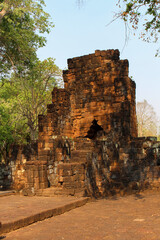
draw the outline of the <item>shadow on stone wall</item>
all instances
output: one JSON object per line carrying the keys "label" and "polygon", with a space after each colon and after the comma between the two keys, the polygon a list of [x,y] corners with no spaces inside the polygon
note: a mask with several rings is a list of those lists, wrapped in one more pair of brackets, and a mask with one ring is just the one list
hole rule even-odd
{"label": "shadow on stone wall", "polygon": [[34,142],[34,143],[26,145],[13,145],[10,147],[8,164],[0,163],[0,189],[2,190],[6,190],[14,188],[14,189],[19,190],[25,187],[25,163],[34,158],[35,160],[38,154],[38,147],[37,142]]}
{"label": "shadow on stone wall", "polygon": [[137,138],[131,141],[126,145],[126,143],[120,145],[107,140],[104,132],[100,132],[99,138],[94,141],[95,146],[94,151],[88,158],[86,169],[86,194],[98,197],[119,194],[123,195],[139,191],[150,187],[153,185],[158,187],[160,175],[160,142],[153,141],[149,138]]}

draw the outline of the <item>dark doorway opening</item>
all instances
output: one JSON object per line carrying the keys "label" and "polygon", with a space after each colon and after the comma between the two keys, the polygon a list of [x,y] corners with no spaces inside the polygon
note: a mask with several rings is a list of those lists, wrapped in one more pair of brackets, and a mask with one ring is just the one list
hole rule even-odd
{"label": "dark doorway opening", "polygon": [[89,138],[94,140],[96,138],[97,134],[97,132],[103,130],[103,128],[99,125],[97,123],[98,121],[94,119],[92,122],[92,124],[86,136],[86,138]]}

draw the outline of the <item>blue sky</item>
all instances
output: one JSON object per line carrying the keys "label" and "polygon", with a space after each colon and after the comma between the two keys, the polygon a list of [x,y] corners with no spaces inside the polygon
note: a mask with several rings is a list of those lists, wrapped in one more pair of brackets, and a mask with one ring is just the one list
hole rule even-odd
{"label": "blue sky", "polygon": [[142,41],[136,36],[130,35],[130,39],[124,49],[125,39],[125,29],[123,21],[118,20],[107,26],[106,25],[113,19],[114,13],[118,11],[118,7],[116,7],[116,1],[98,0],[84,0],[84,4],[79,8],[75,0],[45,0],[46,6],[46,11],[51,14],[51,19],[55,26],[47,37],[47,45],[38,51],[38,54],[41,59],[52,57],[56,59],[56,64],[62,69],[67,69],[67,59],[92,53],[97,49],[103,50],[112,49],[119,49],[121,54],[120,55],[121,59],[129,59],[129,75],[132,76],[136,84],[136,95],[137,101],[142,101],[145,99],[153,106],[157,114],[160,116],[160,58],[155,58],[156,49],[158,49],[158,44],[146,43]]}

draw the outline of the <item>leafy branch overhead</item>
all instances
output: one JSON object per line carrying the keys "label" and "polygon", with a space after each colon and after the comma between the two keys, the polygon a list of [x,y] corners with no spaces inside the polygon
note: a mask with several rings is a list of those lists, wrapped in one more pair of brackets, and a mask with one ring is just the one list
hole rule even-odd
{"label": "leafy branch overhead", "polygon": [[121,10],[116,14],[116,17],[119,17],[123,19],[128,25],[129,26],[131,25],[133,29],[138,30],[136,29],[141,28],[141,38],[146,41],[152,41],[157,42],[158,40],[159,35],[160,31],[160,1],[158,0],[119,0],[117,5],[118,5]]}
{"label": "leafy branch overhead", "polygon": [[[116,12],[113,18],[108,25],[118,19],[122,19],[124,21],[126,29],[126,41],[128,37],[128,32],[132,29],[136,30],[139,29],[140,31],[140,38],[145,41],[150,42],[158,42],[160,31],[160,0],[118,0],[114,3],[120,8]],[[84,4],[85,0],[76,0],[77,4],[79,5]],[[158,56],[158,50],[157,52],[156,56],[157,54]]]}

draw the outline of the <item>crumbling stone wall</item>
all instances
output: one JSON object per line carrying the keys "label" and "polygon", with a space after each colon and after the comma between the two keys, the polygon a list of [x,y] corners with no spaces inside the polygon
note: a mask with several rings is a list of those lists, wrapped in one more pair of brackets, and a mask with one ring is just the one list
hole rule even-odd
{"label": "crumbling stone wall", "polygon": [[27,161],[34,160],[37,158],[38,150],[37,146],[38,147],[36,142],[31,144],[25,145],[14,145],[10,146],[9,155],[9,160],[8,164],[2,163],[0,165],[0,188],[3,189],[14,189],[18,191],[22,190],[27,186],[25,185],[26,179],[26,165]]}
{"label": "crumbling stone wall", "polygon": [[4,190],[10,188],[12,182],[11,179],[11,170],[10,166],[3,164],[5,163],[0,163],[0,190]]}
{"label": "crumbling stone wall", "polygon": [[87,162],[95,147],[95,140],[99,131],[103,131],[107,137],[107,140],[117,144],[124,139],[128,140],[132,137],[137,137],[137,126],[135,104],[135,84],[128,76],[128,61],[119,59],[119,50],[110,50],[106,51],[97,51],[93,54],[68,60],[68,70],[63,72],[63,76],[65,85],[65,89],[54,89],[52,95],[52,104],[47,106],[47,116],[39,116],[39,139],[38,144],[39,160],[47,160],[47,172],[49,184],[51,186],[73,190],[76,192],[86,188]]}
{"label": "crumbling stone wall", "polygon": [[155,137],[154,139],[150,137],[146,138],[135,138],[128,142],[122,142],[121,145],[116,145],[112,142],[108,142],[105,138],[102,132],[99,135],[95,142],[94,150],[91,155],[90,160],[87,162],[86,187],[87,194],[97,197],[111,195],[119,193],[122,195],[145,189],[149,187],[153,187],[160,188],[160,142],[157,142]]}
{"label": "crumbling stone wall", "polygon": [[27,171],[26,186],[34,193],[39,189],[50,187],[58,188],[58,193],[75,194],[81,192],[91,195],[98,196],[102,196],[123,191],[124,192],[141,189],[151,182],[155,182],[159,183],[159,153],[160,145],[156,140],[146,139],[139,139],[137,132],[136,106],[135,101],[135,82],[130,79],[128,75],[129,64],[127,60],[119,60],[119,50],[109,50],[105,51],[97,51],[93,54],[75,58],[68,60],[68,70],[63,71],[64,85],[64,89],[60,89],[54,88],[52,95],[52,103],[47,106],[47,115],[39,117],[38,159],[37,163],[33,161],[27,163]]}
{"label": "crumbling stone wall", "polygon": [[137,137],[137,126],[135,104],[135,84],[128,76],[128,60],[119,60],[119,50],[110,50],[106,51],[97,51],[93,54],[86,56],[70,59],[68,61],[68,67],[69,69],[63,72],[63,76],[65,85],[65,89],[54,89],[52,95],[52,104],[48,105],[47,116],[39,116],[39,149],[44,148],[48,148],[52,145],[49,141],[54,134],[55,136],[60,135],[75,138],[80,137],[82,138],[87,137],[91,138],[95,136],[88,136],[88,131],[92,125],[94,120],[99,124],[108,135],[112,133],[112,137],[117,141],[123,137]]}
{"label": "crumbling stone wall", "polygon": [[39,189],[43,189],[48,187],[47,172],[47,162],[45,161],[27,161],[25,167],[25,186],[22,192],[23,192],[24,195],[34,195]]}

